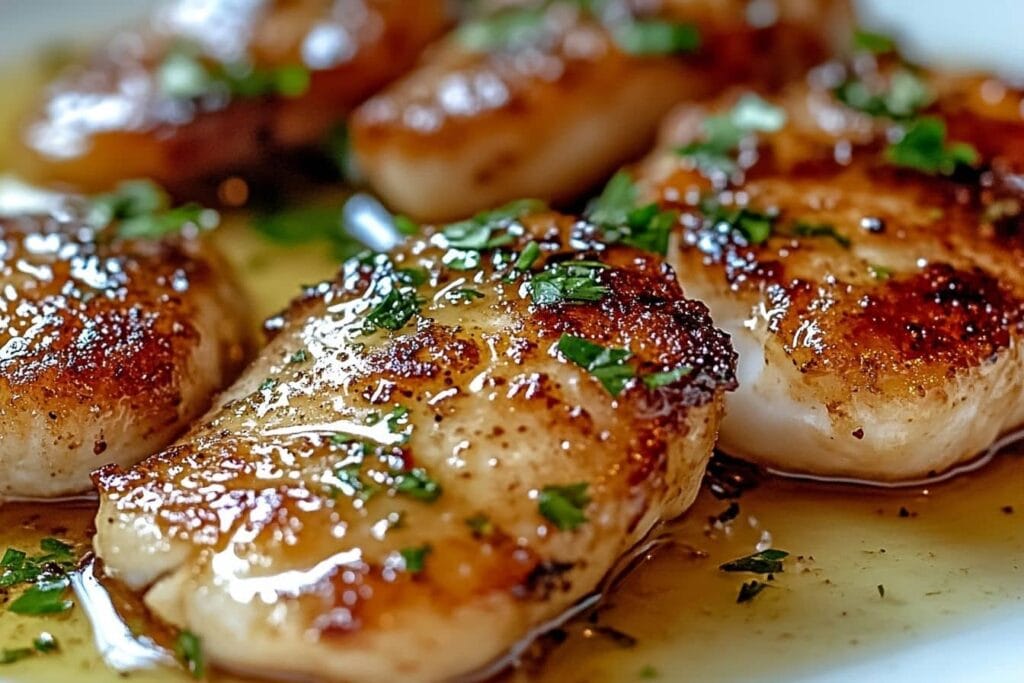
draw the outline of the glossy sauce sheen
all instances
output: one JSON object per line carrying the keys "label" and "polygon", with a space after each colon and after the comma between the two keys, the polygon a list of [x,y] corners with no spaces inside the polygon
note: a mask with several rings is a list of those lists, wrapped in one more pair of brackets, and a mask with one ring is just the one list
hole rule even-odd
{"label": "glossy sauce sheen", "polygon": [[[331,127],[343,121],[350,109],[412,65],[423,47],[449,24],[444,0],[299,0],[215,1],[201,5],[183,0],[168,3],[153,17],[151,29],[118,35],[83,65],[74,65],[50,86],[36,116],[25,127],[26,156],[32,156],[24,171],[42,179],[70,182],[82,190],[107,189],[118,179],[147,177],[178,189],[206,175],[241,171],[280,152],[323,143]],[[248,96],[214,88],[194,98],[169,94],[161,78],[168,53],[186,48],[199,53],[192,65],[244,65],[245,69],[269,73],[276,69],[297,68],[308,72],[309,86],[293,94]]]}
{"label": "glossy sauce sheen", "polygon": [[[780,131],[761,135],[742,152],[739,176],[718,186],[675,150],[700,138],[705,117],[727,111],[738,101],[734,94],[713,108],[681,110],[666,127],[665,148],[645,163],[638,177],[661,203],[682,210],[680,246],[672,259],[687,292],[711,305],[715,318],[739,340],[741,386],[723,430],[722,449],[784,470],[867,479],[905,480],[932,475],[973,457],[1024,419],[1024,364],[1019,345],[1024,309],[1020,156],[1024,125],[1020,94],[993,80],[923,75],[936,100],[919,113],[948,121],[947,141],[974,144],[981,156],[975,168],[959,168],[951,177],[895,166],[884,159],[887,140],[894,139],[894,123],[844,107],[831,93],[846,77],[885,79],[891,67],[860,56],[856,73],[839,64],[822,65],[776,100],[787,121]],[[776,214],[772,237],[756,245],[707,216],[698,204],[711,198],[726,206]],[[795,235],[796,224],[827,227],[836,237]]]}
{"label": "glossy sauce sheen", "polygon": [[[483,252],[479,268],[455,265],[467,252],[447,246],[447,233],[413,241],[392,256],[347,262],[338,281],[314,287],[268,326],[274,336],[258,361],[182,441],[133,469],[105,468],[95,476],[102,497],[95,547],[109,574],[136,589],[147,588],[146,602],[161,619],[199,634],[209,659],[229,667],[370,680],[437,680],[481,667],[520,639],[531,626],[556,615],[595,587],[602,576],[658,519],[674,517],[691,503],[713,441],[723,392],[733,387],[731,349],[699,303],[684,301],[671,273],[658,258],[635,249],[591,243],[590,225],[542,212],[525,220],[502,219],[494,239],[511,240],[500,249]],[[579,260],[598,262],[595,282],[605,289],[599,300],[530,304],[528,278],[512,268],[512,258],[531,242],[540,248],[537,270]],[[615,399],[597,379],[553,350],[566,333],[608,347],[630,349],[636,375]],[[540,513],[542,488],[582,484],[587,487],[586,519],[575,529],[559,529]],[[394,331],[366,327],[382,301],[414,292],[423,307]],[[403,268],[426,268],[429,280],[419,287],[398,284]],[[687,374],[650,389],[640,378],[685,367]],[[428,479],[441,490],[410,492],[402,485],[414,476]],[[412,569],[409,551],[422,552],[422,570]],[[489,530],[475,529],[466,521],[482,514]],[[259,646],[241,652],[242,641]]]}

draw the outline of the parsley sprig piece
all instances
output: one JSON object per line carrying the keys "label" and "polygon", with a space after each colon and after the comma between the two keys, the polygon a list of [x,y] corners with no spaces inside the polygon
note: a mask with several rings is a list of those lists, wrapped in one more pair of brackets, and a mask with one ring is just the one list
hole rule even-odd
{"label": "parsley sprig piece", "polygon": [[118,237],[129,239],[155,239],[181,231],[189,225],[202,229],[212,229],[219,223],[219,216],[216,212],[196,204],[188,204],[171,208],[170,198],[164,190],[150,180],[133,180],[120,183],[113,192],[96,196],[92,200],[86,221],[96,229],[103,229],[115,223]]}
{"label": "parsley sprig piece", "polygon": [[591,261],[573,261],[554,264],[542,272],[535,275],[530,281],[530,290],[534,303],[538,305],[547,305],[562,302],[589,302],[601,300],[608,291],[608,287],[599,282],[600,272],[608,267],[603,263]]}
{"label": "parsley sprig piece", "polygon": [[205,674],[205,659],[200,638],[190,631],[186,630],[180,632],[176,638],[174,650],[178,659],[194,679],[202,679]]}
{"label": "parsley sprig piece", "polygon": [[752,600],[765,589],[770,586],[766,583],[755,579],[742,584],[736,600],[738,604],[746,603]]}
{"label": "parsley sprig piece", "polygon": [[767,241],[772,234],[778,216],[773,213],[764,213],[745,207],[727,207],[714,200],[706,200],[701,203],[700,209],[706,220],[717,229],[739,236],[748,245],[759,245]]}
{"label": "parsley sprig piece", "polygon": [[896,142],[888,146],[885,152],[886,159],[894,165],[921,171],[928,174],[951,175],[958,164],[973,165],[979,161],[978,149],[967,143],[961,142],[950,142],[947,138],[947,130],[945,122],[938,117],[926,116],[915,120],[906,127],[903,136]]}
{"label": "parsley sprig piece", "polygon": [[583,338],[563,333],[557,345],[558,351],[568,360],[582,367],[597,379],[612,396],[617,396],[622,392],[626,385],[635,375],[635,369],[625,362],[633,356],[629,350],[598,345]]}
{"label": "parsley sprig piece", "polygon": [[891,37],[881,33],[867,30],[862,28],[857,28],[853,34],[853,46],[855,50],[877,54],[884,54],[896,51],[896,41]]}
{"label": "parsley sprig piece", "polygon": [[[466,49],[476,52],[515,52],[523,49],[541,47],[560,39],[560,21],[552,21],[550,10],[560,7],[573,8],[600,21],[603,17],[601,3],[594,0],[547,0],[538,5],[506,8],[464,23],[457,33],[459,41]],[[624,53],[639,56],[660,56],[694,52],[701,46],[701,36],[697,27],[691,24],[655,18],[619,17],[607,25],[615,45]]]}
{"label": "parsley sprig piece", "polygon": [[59,651],[60,647],[58,642],[54,636],[47,632],[43,632],[33,640],[32,647],[12,648],[4,648],[0,653],[0,665],[9,664],[19,661],[41,654],[48,654]]}
{"label": "parsley sprig piece", "polygon": [[44,538],[40,543],[41,554],[33,556],[13,548],[8,548],[0,561],[0,587],[6,588],[24,584],[32,585],[9,605],[8,610],[14,613],[25,615],[38,615],[58,613],[70,609],[74,602],[64,597],[71,583],[67,573],[75,568],[76,560],[72,546],[53,538]]}
{"label": "parsley sprig piece", "polygon": [[423,571],[427,556],[433,552],[433,547],[429,544],[425,544],[421,546],[404,548],[399,551],[403,561],[405,571],[413,574],[417,574]]}
{"label": "parsley sprig piece", "polygon": [[369,329],[382,328],[393,331],[397,331],[406,325],[414,315],[419,313],[424,302],[413,287],[393,286],[379,303],[368,313],[366,318]]}
{"label": "parsley sprig piece", "polygon": [[766,549],[741,558],[730,561],[720,565],[719,570],[726,572],[747,572],[761,574],[771,574],[783,572],[783,560],[790,555],[787,551],[776,549]]}
{"label": "parsley sprig piece", "polygon": [[590,222],[602,229],[604,240],[610,244],[620,242],[647,251],[663,255],[667,253],[670,234],[678,219],[677,211],[661,211],[655,202],[638,206],[638,189],[629,173],[622,170],[613,176],[600,195],[587,209],[586,216]]}
{"label": "parsley sprig piece", "polygon": [[730,175],[739,169],[737,157],[741,144],[750,136],[758,132],[777,132],[785,125],[786,117],[784,110],[767,102],[755,94],[749,93],[739,99],[732,109],[724,114],[708,117],[703,124],[703,139],[688,144],[678,149],[677,154],[692,160],[699,170],[708,175],[716,173]]}
{"label": "parsley sprig piece", "polygon": [[441,232],[446,242],[446,246],[458,249],[481,251],[497,248],[514,242],[516,236],[508,231],[509,227],[526,215],[545,209],[547,204],[539,200],[529,199],[515,201],[493,210],[482,212],[468,220],[447,225]]}
{"label": "parsley sprig piece", "polygon": [[301,64],[296,64],[273,67],[259,67],[244,63],[226,64],[212,61],[202,56],[194,46],[182,43],[174,46],[167,54],[157,68],[156,79],[159,90],[170,98],[186,100],[217,94],[248,98],[275,96],[294,98],[304,95],[309,89],[311,78],[310,70]]}
{"label": "parsley sprig piece", "polygon": [[920,77],[907,68],[900,68],[893,73],[884,87],[880,88],[862,78],[848,78],[832,92],[838,100],[849,107],[875,117],[884,116],[897,120],[905,119],[913,116],[930,105],[936,96]]}
{"label": "parsley sprig piece", "polygon": [[810,223],[802,221],[795,221],[790,228],[793,235],[799,237],[831,239],[843,248],[848,249],[852,244],[850,238],[839,232],[832,224],[816,223]]}
{"label": "parsley sprig piece", "polygon": [[553,523],[560,531],[573,531],[587,521],[584,510],[591,500],[588,494],[589,483],[584,482],[561,486],[546,486],[540,493],[538,500],[540,514]]}

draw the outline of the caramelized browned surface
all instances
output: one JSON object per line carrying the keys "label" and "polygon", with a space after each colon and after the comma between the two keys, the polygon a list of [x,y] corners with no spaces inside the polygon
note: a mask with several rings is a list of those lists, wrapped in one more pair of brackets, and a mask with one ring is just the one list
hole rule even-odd
{"label": "caramelized browned surface", "polygon": [[[150,587],[145,600],[160,618],[202,635],[209,657],[221,665],[279,675],[313,673],[334,680],[438,680],[478,667],[522,637],[531,625],[556,614],[593,588],[616,559],[660,518],[678,515],[692,500],[715,435],[722,392],[733,386],[733,355],[726,336],[712,327],[703,304],[684,300],[671,272],[657,258],[625,247],[605,248],[589,241],[586,227],[566,217],[545,213],[502,224],[512,243],[483,253],[480,267],[463,270],[443,266],[464,252],[448,248],[442,232],[415,241],[391,256],[347,264],[338,281],[313,288],[271,326],[276,334],[259,360],[211,413],[179,443],[132,469],[107,468],[96,475],[102,498],[96,547],[112,575],[137,588]],[[598,300],[532,305],[525,277],[509,267],[532,235],[545,251],[535,269],[573,258],[604,262],[596,281],[608,289]],[[562,334],[578,335],[601,345],[630,349],[636,377],[616,399],[596,378],[555,351]],[[394,285],[394,268],[427,268],[430,280],[419,287],[423,310],[396,331],[366,329],[367,315]],[[590,500],[579,528],[561,530],[540,512],[537,498],[545,487],[586,483]],[[420,470],[441,487],[433,501],[402,493],[401,481]],[[685,366],[691,372],[659,388],[648,388],[640,378]],[[430,546],[422,572],[411,571],[400,552]],[[466,521],[482,514],[488,528],[471,528]],[[259,645],[239,652],[237,638]]]}
{"label": "caramelized browned surface", "polygon": [[[26,125],[25,140],[32,157],[24,169],[41,179],[63,181],[85,190],[104,189],[123,178],[148,177],[178,188],[209,175],[241,170],[268,159],[272,153],[323,143],[331,127],[343,121],[350,109],[411,66],[424,46],[444,29],[449,20],[444,0],[259,0],[242,4],[218,0],[197,7],[186,0],[171,0],[154,13],[151,30],[116,36],[85,64],[75,66],[49,88],[34,118]],[[197,50],[210,65],[247,63],[256,71],[298,66],[309,70],[309,88],[299,96],[267,95],[254,97],[215,91],[194,98],[173,96],[161,87],[161,65],[169,52],[184,46]]]}
{"label": "caramelized browned surface", "polygon": [[234,377],[245,357],[245,319],[237,311],[237,296],[219,260],[198,239],[174,238],[161,241],[124,241],[90,227],[70,211],[62,217],[39,216],[0,219],[0,278],[4,294],[0,307],[0,405],[6,426],[0,441],[0,490],[4,495],[44,496],[70,493],[87,489],[89,471],[109,462],[130,464],[177,436],[186,424],[209,405],[210,395]]}
{"label": "caramelized browned surface", "polygon": [[653,138],[659,121],[676,102],[713,95],[732,84],[750,80],[773,88],[824,57],[829,34],[841,25],[845,3],[782,2],[774,22],[754,25],[757,15],[747,12],[748,3],[675,0],[652,3],[615,0],[602,11],[614,18],[630,12],[643,19],[691,24],[699,30],[701,45],[696,51],[673,54],[627,54],[617,45],[609,28],[572,2],[552,2],[547,10],[543,35],[525,45],[487,50],[472,50],[455,35],[429,54],[419,68],[356,110],[352,123],[353,144],[361,167],[376,190],[397,209],[426,220],[453,219],[523,196],[567,201],[599,183],[619,164],[640,154]]}
{"label": "caramelized browned surface", "polygon": [[[812,71],[806,82],[792,85],[777,102],[786,113],[787,124],[777,133],[763,134],[740,155],[741,170],[730,179],[706,177],[689,159],[670,150],[654,156],[644,167],[643,182],[662,203],[683,210],[681,248],[673,257],[687,293],[707,300],[721,325],[763,348],[763,369],[751,371],[748,398],[723,429],[723,442],[733,451],[784,468],[887,479],[926,475],[973,455],[1023,417],[1018,342],[1024,309],[1024,251],[1020,242],[1024,124],[1020,94],[993,80],[921,75],[938,99],[918,113],[948,120],[947,143],[971,143],[981,154],[975,168],[960,166],[951,176],[895,166],[886,159],[885,147],[900,136],[896,122],[850,109],[831,92],[850,74],[835,63]],[[821,453],[792,455],[804,447],[754,437],[769,389],[752,387],[770,376],[798,404],[823,408],[831,443],[819,442]],[[698,204],[711,198],[727,206],[777,214],[772,236],[760,245],[708,218]],[[711,110],[680,111],[666,129],[664,145],[671,150],[701,139],[704,116],[725,111],[737,100],[734,95]],[[797,235],[796,224],[827,226],[839,237]],[[859,56],[861,78],[886,78],[891,66],[875,75],[872,59]]]}

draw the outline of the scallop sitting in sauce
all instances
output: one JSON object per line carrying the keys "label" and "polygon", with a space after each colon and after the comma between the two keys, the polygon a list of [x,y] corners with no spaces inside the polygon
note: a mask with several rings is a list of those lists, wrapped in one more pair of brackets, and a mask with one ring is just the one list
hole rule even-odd
{"label": "scallop sitting in sauce", "polygon": [[337,280],[313,287],[267,326],[273,337],[259,358],[211,412],[176,444],[131,469],[107,467],[94,476],[101,496],[94,547],[110,576],[141,592],[155,616],[198,637],[208,662],[261,675],[353,681],[444,680],[479,668],[595,588],[616,560],[663,518],[676,517],[692,503],[715,439],[724,392],[734,387],[734,355],[726,335],[713,327],[704,305],[685,299],[670,269],[637,238],[606,247],[589,224],[522,202],[432,231],[392,253],[347,261]]}
{"label": "scallop sitting in sauce", "polygon": [[77,65],[51,85],[35,117],[26,127],[25,138],[30,158],[26,171],[40,179],[67,182],[82,190],[106,190],[121,178],[150,177],[169,187],[191,189],[191,183],[232,171],[244,171],[278,153],[321,143],[354,106],[411,66],[427,43],[444,30],[450,20],[445,0],[257,0],[241,3],[228,0],[172,0],[154,13],[151,30],[116,35],[88,63]]}
{"label": "scallop sitting in sauce", "polygon": [[[90,205],[71,197],[48,214],[0,217],[0,279],[4,294],[0,302],[0,404],[5,428],[0,436],[0,497],[56,497],[88,490],[91,471],[109,462],[128,466],[168,444],[210,405],[212,395],[236,377],[246,357],[249,323],[239,311],[239,294],[218,255],[195,232],[209,217],[199,208],[164,209],[151,187],[136,184]],[[183,233],[154,240],[147,235],[179,227]]]}
{"label": "scallop sitting in sauce", "polygon": [[679,244],[669,256],[688,294],[707,302],[717,322],[732,334],[739,353],[740,391],[731,396],[719,446],[727,452],[789,472],[890,481],[933,476],[976,456],[1003,433],[1024,423],[1024,361],[1021,338],[1024,303],[1024,244],[1021,240],[1024,157],[1022,95],[988,78],[946,77],[917,70],[889,51],[882,54],[859,53],[850,64],[826,63],[771,103],[752,94],[731,96],[713,108],[683,108],[667,123],[662,148],[640,168],[636,187],[625,173],[616,179],[619,194],[640,193],[682,213]]}
{"label": "scallop sitting in sauce", "polygon": [[830,30],[845,26],[845,1],[810,3],[800,0],[771,3],[767,15],[746,1],[667,0],[663,2],[547,0],[543,2],[493,3],[503,8],[466,23],[444,44],[431,52],[419,68],[359,108],[353,116],[351,132],[358,165],[376,191],[396,209],[424,220],[455,220],[524,195],[566,201],[600,183],[618,165],[642,153],[654,137],[658,123],[673,105],[685,100],[710,96],[733,84],[749,80],[777,85],[825,58]]}

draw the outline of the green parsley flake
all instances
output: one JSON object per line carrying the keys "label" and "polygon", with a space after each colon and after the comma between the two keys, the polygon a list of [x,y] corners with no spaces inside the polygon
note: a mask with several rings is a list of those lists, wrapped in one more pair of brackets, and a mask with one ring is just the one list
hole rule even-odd
{"label": "green parsley flake", "polygon": [[202,679],[205,674],[205,667],[201,641],[196,635],[186,630],[179,633],[175,643],[175,655],[194,679]]}
{"label": "green parsley flake", "polygon": [[886,159],[893,165],[918,170],[928,174],[952,174],[958,165],[974,165],[979,161],[979,155],[976,149],[968,143],[947,141],[947,131],[945,122],[936,117],[926,116],[911,122],[900,140],[888,146],[885,152]]}
{"label": "green parsley flake", "polygon": [[465,520],[467,526],[471,529],[472,533],[475,538],[485,538],[491,536],[494,532],[494,526],[489,517],[483,513],[478,513]]}
{"label": "green parsley flake", "polygon": [[397,493],[425,502],[433,502],[442,494],[442,487],[438,482],[430,477],[424,468],[414,468],[410,471],[400,473],[395,477],[394,488]]}
{"label": "green parsley flake", "polygon": [[646,387],[650,389],[655,389],[670,385],[691,374],[693,371],[692,367],[683,366],[669,371],[659,372],[643,375],[642,380]]}
{"label": "green parsley flake", "polygon": [[851,244],[850,238],[837,231],[834,226],[826,224],[815,224],[798,221],[792,225],[792,234],[799,237],[820,238],[828,238],[833,240],[843,248],[850,248]]}
{"label": "green parsley flake", "polygon": [[719,570],[727,572],[747,572],[761,574],[771,574],[783,571],[783,559],[789,556],[788,552],[776,549],[767,549],[720,565]]}
{"label": "green parsley flake", "polygon": [[123,239],[155,239],[179,232],[188,226],[204,229],[213,229],[219,221],[219,216],[215,211],[193,204],[170,208],[170,197],[156,184],[146,179],[121,182],[113,192],[96,196],[91,201],[87,222],[98,230],[117,223],[116,234]]}
{"label": "green parsley flake", "polygon": [[193,45],[179,44],[170,50],[158,66],[156,72],[157,85],[162,93],[174,99],[194,99],[215,93],[223,93],[243,98],[253,98],[269,96],[292,98],[300,97],[308,91],[311,81],[311,74],[308,68],[300,64],[285,65],[277,67],[256,67],[249,64],[223,64],[204,59]]}
{"label": "green parsley flake", "polygon": [[429,543],[422,546],[406,548],[400,550],[400,554],[403,560],[405,570],[410,573],[415,574],[422,572],[425,566],[426,557],[434,551]]}
{"label": "green parsley flake", "polygon": [[896,51],[896,43],[892,38],[884,34],[863,29],[856,29],[853,34],[853,46],[855,50],[870,52],[876,54],[883,54]]}
{"label": "green parsley flake", "polygon": [[396,331],[405,326],[413,316],[419,313],[423,302],[414,289],[396,286],[391,288],[381,301],[373,308],[367,316],[367,321],[371,326]]}
{"label": "green parsley flake", "polygon": [[534,241],[530,241],[524,248],[518,257],[514,265],[514,269],[520,271],[528,271],[538,259],[541,253],[539,244]]}
{"label": "green parsley flake", "polygon": [[739,99],[730,111],[721,115],[708,117],[704,122],[704,135],[701,141],[692,142],[677,150],[678,154],[688,158],[705,174],[718,173],[729,175],[738,170],[736,156],[743,140],[756,132],[777,132],[786,124],[786,116],[784,110],[771,104],[754,94],[748,93]]}
{"label": "green parsley flake", "polygon": [[892,270],[889,268],[875,264],[868,264],[868,270],[872,278],[881,281],[888,280],[892,275]]}
{"label": "green parsley flake", "polygon": [[772,234],[777,215],[770,213],[762,213],[746,208],[727,208],[713,201],[706,201],[701,204],[701,209],[707,220],[716,226],[725,226],[732,234],[740,236],[748,245],[759,245],[768,240]]}
{"label": "green parsley flake", "polygon": [[740,604],[751,601],[766,588],[768,588],[768,584],[755,579],[742,584],[736,602]]}
{"label": "green parsley flake", "polygon": [[599,197],[592,202],[586,212],[587,220],[603,229],[605,242],[612,243],[620,242],[643,250],[665,255],[668,248],[669,235],[678,218],[676,211],[660,211],[656,203],[637,206],[638,192],[637,187],[628,172],[620,171],[610,179]]}
{"label": "green parsley flake", "polygon": [[20,596],[10,604],[8,608],[10,612],[22,615],[40,615],[60,613],[73,608],[73,602],[64,597],[67,590],[70,586],[70,579],[66,574],[52,578],[40,579]]}
{"label": "green parsley flake", "polygon": [[691,24],[652,19],[626,22],[613,29],[613,36],[616,43],[623,52],[639,56],[666,55],[694,52],[701,46],[701,36],[697,28]]}
{"label": "green parsley flake", "polygon": [[342,206],[338,204],[287,206],[262,211],[256,214],[249,223],[252,228],[263,237],[274,243],[289,246],[313,243],[326,243],[333,257],[341,261],[360,254],[367,249],[364,245],[345,231],[342,222]]}
{"label": "green parsley flake", "polygon": [[635,374],[634,368],[625,362],[633,356],[627,349],[606,348],[580,337],[563,334],[557,345],[558,351],[568,360],[584,368],[598,380],[612,396],[618,396]]}
{"label": "green parsley flake", "polygon": [[892,74],[885,87],[879,90],[875,84],[870,84],[861,79],[853,78],[844,82],[833,91],[834,96],[841,102],[851,108],[876,117],[883,116],[898,120],[914,116],[933,102],[936,96],[923,80],[909,69],[901,68]]}
{"label": "green parsley flake", "polygon": [[541,515],[553,523],[560,531],[573,531],[588,520],[583,511],[590,501],[588,493],[589,484],[583,482],[564,486],[546,486],[539,495],[539,510]]}
{"label": "green parsley flake", "polygon": [[600,272],[608,267],[603,263],[589,261],[569,261],[555,264],[532,278],[529,285],[531,295],[536,305],[548,305],[561,302],[598,301],[610,290],[598,282]]}

